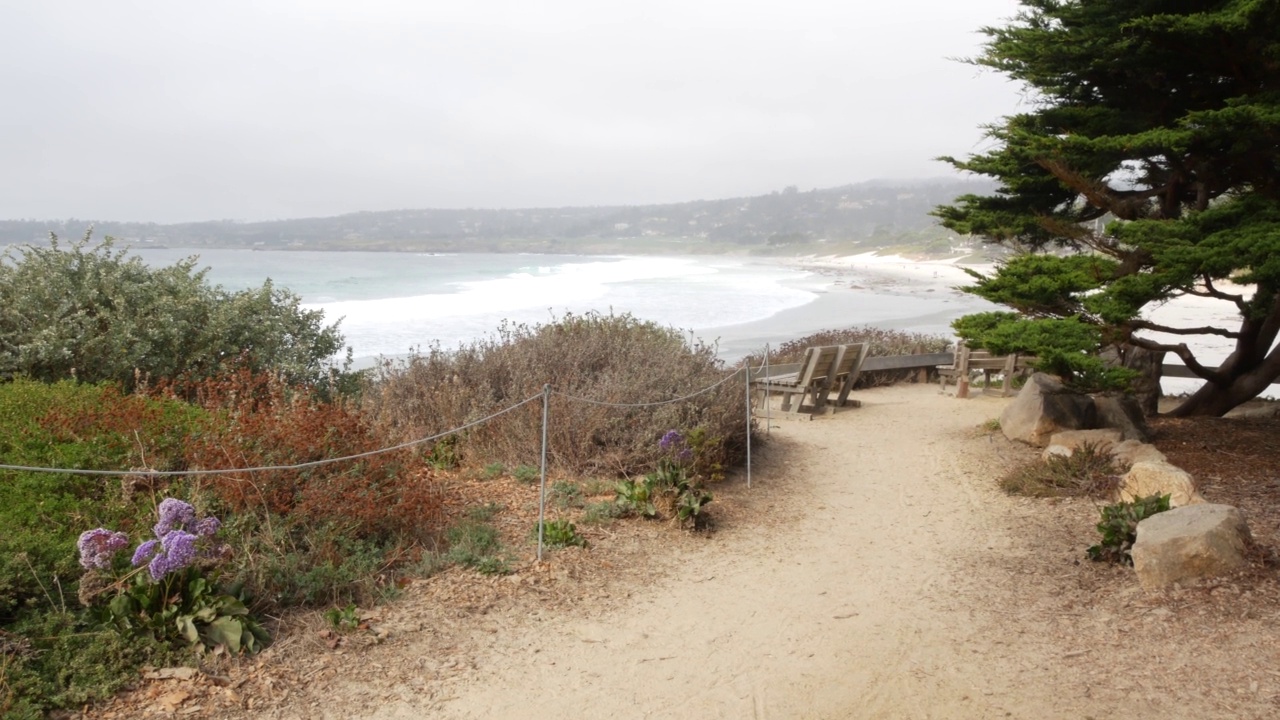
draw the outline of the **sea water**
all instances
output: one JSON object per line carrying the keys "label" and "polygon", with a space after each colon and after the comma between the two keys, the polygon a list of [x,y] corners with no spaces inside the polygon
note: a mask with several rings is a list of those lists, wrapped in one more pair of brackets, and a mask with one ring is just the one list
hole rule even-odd
{"label": "sea water", "polygon": [[[980,300],[949,291],[926,296],[889,289],[835,287],[831,278],[790,264],[742,257],[657,257],[494,254],[458,254],[226,250],[199,250],[198,267],[208,267],[208,281],[235,290],[260,286],[267,278],[299,295],[306,307],[323,311],[327,322],[340,320],[340,329],[357,357],[398,356],[435,344],[449,348],[490,335],[503,323],[545,323],[572,312],[624,313],[672,327],[717,346],[722,357],[730,362],[763,347],[817,331],[865,324],[948,335],[950,319],[987,307]],[[171,264],[197,251],[141,249],[134,251],[152,265]]]}

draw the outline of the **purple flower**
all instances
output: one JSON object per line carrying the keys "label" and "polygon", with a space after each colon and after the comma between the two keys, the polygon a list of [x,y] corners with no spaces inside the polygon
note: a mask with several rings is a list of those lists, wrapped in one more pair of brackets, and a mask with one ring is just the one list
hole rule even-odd
{"label": "purple flower", "polygon": [[213,516],[209,516],[202,519],[195,524],[195,534],[201,537],[211,537],[219,531],[221,524],[219,519]]}
{"label": "purple flower", "polygon": [[128,536],[123,533],[110,531],[104,528],[97,528],[82,533],[78,539],[77,546],[80,556],[79,564],[86,569],[108,569],[115,554],[129,544]]}
{"label": "purple flower", "polygon": [[172,530],[160,540],[161,552],[153,557],[148,565],[148,569],[152,579],[158,581],[170,572],[188,567],[196,560],[198,555],[197,536],[182,530]]}
{"label": "purple flower", "polygon": [[146,541],[139,545],[132,556],[131,563],[132,567],[138,567],[147,562],[156,554],[157,550],[160,545],[160,541],[154,539]]}
{"label": "purple flower", "polygon": [[167,498],[160,503],[158,510],[159,521],[153,528],[155,535],[162,539],[175,530],[184,529],[195,520],[195,510],[189,503],[173,498]]}
{"label": "purple flower", "polygon": [[678,447],[684,443],[684,439],[682,435],[679,431],[673,429],[664,434],[659,443],[660,448],[664,450],[671,450]]}

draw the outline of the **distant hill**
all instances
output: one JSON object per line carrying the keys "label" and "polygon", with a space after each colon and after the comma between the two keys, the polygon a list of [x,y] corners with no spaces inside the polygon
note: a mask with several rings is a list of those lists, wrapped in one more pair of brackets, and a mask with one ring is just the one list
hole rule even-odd
{"label": "distant hill", "polygon": [[50,231],[66,239],[78,238],[92,224],[98,237],[111,236],[126,244],[145,247],[353,250],[595,252],[794,252],[811,246],[874,247],[910,245],[945,247],[949,236],[927,212],[963,194],[992,192],[992,184],[975,180],[939,179],[915,181],[875,181],[803,192],[794,187],[761,196],[658,205],[519,209],[434,209],[361,212],[331,217],[255,222],[216,221],[167,225],[84,220],[42,221],[16,220],[0,221],[0,244],[44,243]]}

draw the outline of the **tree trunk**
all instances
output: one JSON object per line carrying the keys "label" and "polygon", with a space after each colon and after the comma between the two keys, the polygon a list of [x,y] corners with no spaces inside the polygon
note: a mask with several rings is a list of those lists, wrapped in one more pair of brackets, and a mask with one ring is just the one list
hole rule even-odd
{"label": "tree trunk", "polygon": [[1126,343],[1106,347],[1102,352],[1101,357],[1108,366],[1128,368],[1137,371],[1140,375],[1133,383],[1132,392],[1145,416],[1155,416],[1158,412],[1158,404],[1162,394],[1161,387],[1162,367],[1166,351],[1150,350]]}
{"label": "tree trunk", "polygon": [[1267,388],[1277,377],[1276,373],[1269,372],[1265,366],[1259,366],[1248,372],[1234,377],[1229,385],[1222,386],[1207,382],[1169,414],[1175,417],[1204,416],[1221,416],[1238,406],[1256,397]]}

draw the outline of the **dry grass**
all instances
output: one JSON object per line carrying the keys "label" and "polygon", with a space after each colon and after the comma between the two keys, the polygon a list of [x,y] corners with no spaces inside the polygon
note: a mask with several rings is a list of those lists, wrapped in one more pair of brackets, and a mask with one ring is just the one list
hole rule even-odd
{"label": "dry grass", "polygon": [[[558,470],[585,475],[624,475],[650,471],[661,456],[657,442],[667,430],[703,428],[709,441],[700,452],[699,462],[731,468],[744,457],[746,435],[742,384],[733,381],[686,401],[642,407],[609,407],[598,403],[659,403],[693,393],[725,379],[729,373],[708,345],[688,345],[681,332],[627,316],[591,314],[565,316],[545,326],[507,325],[493,337],[448,352],[435,346],[400,363],[386,363],[364,394],[367,412],[387,435],[405,440],[429,436],[469,423],[541,394],[545,385],[550,384],[549,463]],[[459,435],[456,448],[459,462],[476,467],[499,461],[509,467],[540,464],[542,402],[537,401]]]}
{"label": "dry grass", "polygon": [[1120,475],[1125,471],[1124,467],[1116,462],[1105,446],[1085,442],[1068,456],[1053,455],[1046,459],[1038,459],[1015,468],[1000,479],[999,485],[1006,493],[1034,497],[1088,497],[1102,499],[1110,497],[1118,484]]}

